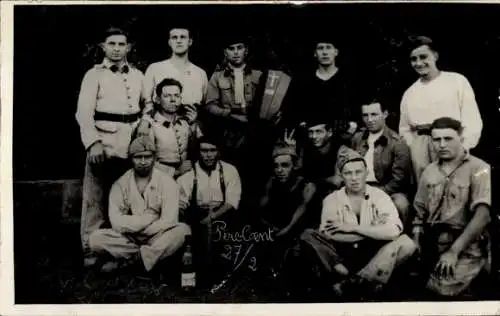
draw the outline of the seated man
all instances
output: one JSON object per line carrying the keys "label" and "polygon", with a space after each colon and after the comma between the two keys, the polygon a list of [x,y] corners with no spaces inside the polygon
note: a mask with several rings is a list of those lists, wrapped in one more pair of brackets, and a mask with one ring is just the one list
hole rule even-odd
{"label": "seated man", "polygon": [[490,165],[466,152],[462,144],[463,139],[462,134],[463,127],[460,122],[451,118],[444,117],[435,120],[431,126],[431,137],[439,159],[431,164],[423,171],[414,203],[416,214],[414,222],[414,241],[422,247],[422,260],[426,267],[426,271],[430,277],[427,283],[427,288],[440,295],[447,296],[455,296],[464,291],[487,263],[488,253],[486,249],[487,242],[486,233],[486,228],[490,220],[491,194],[491,180]]}
{"label": "seated man", "polygon": [[275,233],[273,243],[262,243],[265,249],[260,252],[268,255],[263,256],[259,256],[259,262],[267,262],[276,272],[281,267],[289,250],[296,244],[298,238],[305,228],[304,217],[306,210],[310,207],[310,203],[315,192],[315,185],[296,173],[297,157],[295,148],[284,144],[277,144],[272,154],[273,160],[273,175],[266,186],[266,190],[260,200],[260,221],[265,228],[269,228]]}
{"label": "seated man", "polygon": [[387,110],[383,104],[376,100],[365,103],[361,107],[363,124],[367,128],[355,134],[352,140],[351,148],[360,153],[364,158],[367,164],[368,172],[367,181],[370,185],[381,189],[391,197],[397,209],[404,226],[408,218],[409,206],[408,193],[410,190],[412,168],[409,149],[404,140],[394,131],[386,125],[386,119],[388,115]]}
{"label": "seated man", "polygon": [[[312,253],[312,257],[319,259],[320,269],[328,271],[328,281],[334,284],[334,289],[337,295],[352,293],[369,295],[374,291],[387,283],[395,267],[412,255],[416,248],[411,239],[405,235],[401,235],[402,225],[396,209],[389,196],[381,190],[366,184],[367,170],[363,157],[353,150],[349,150],[349,154],[343,157],[339,164],[345,187],[327,196],[323,202],[323,208],[319,230],[308,229],[302,234],[303,250]],[[362,283],[367,287],[354,287],[350,286]]]}
{"label": "seated man", "polygon": [[[155,140],[157,152],[158,167],[172,176],[176,178],[192,168],[191,162],[188,158],[189,149],[195,137],[201,137],[201,131],[196,123],[191,126],[188,122],[190,116],[194,119],[196,111],[190,107],[182,106],[181,102],[183,86],[176,79],[166,78],[159,83],[156,87],[156,92],[159,102],[150,116],[145,116],[138,130],[138,135],[142,135],[147,134]],[[144,126],[150,128],[144,130]]]}
{"label": "seated man", "polygon": [[130,264],[142,261],[145,270],[149,271],[156,265],[158,261],[172,255],[183,245],[185,236],[191,232],[187,225],[178,221],[178,207],[179,193],[175,181],[167,174],[154,167],[155,155],[155,144],[148,136],[141,136],[132,141],[128,151],[133,163],[133,169],[129,170],[113,184],[109,199],[109,215],[111,228],[95,230],[89,237],[90,248],[94,253],[111,255],[114,260],[109,261],[102,266],[102,271],[108,272]]}
{"label": "seated man", "polygon": [[199,160],[194,164],[194,168],[177,179],[180,190],[180,204],[181,220],[187,223],[192,228],[194,248],[197,256],[196,262],[201,265],[210,264],[212,258],[217,258],[220,245],[215,245],[212,241],[217,233],[219,239],[222,231],[226,231],[234,224],[235,212],[239,206],[241,194],[241,183],[238,171],[234,166],[219,159],[218,140],[210,135],[198,139],[199,151]]}

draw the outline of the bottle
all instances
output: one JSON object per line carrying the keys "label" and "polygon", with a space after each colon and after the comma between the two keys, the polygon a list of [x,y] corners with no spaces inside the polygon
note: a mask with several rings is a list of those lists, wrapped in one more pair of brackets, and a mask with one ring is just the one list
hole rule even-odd
{"label": "bottle", "polygon": [[196,274],[195,267],[193,263],[192,244],[191,246],[192,235],[186,235],[185,244],[185,251],[182,258],[181,284],[182,292],[191,292],[195,289],[196,285]]}

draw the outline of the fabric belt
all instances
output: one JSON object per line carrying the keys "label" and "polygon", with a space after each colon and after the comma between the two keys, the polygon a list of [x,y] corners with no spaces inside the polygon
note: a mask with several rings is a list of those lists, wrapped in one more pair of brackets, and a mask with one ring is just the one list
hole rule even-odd
{"label": "fabric belt", "polygon": [[176,169],[180,167],[181,163],[182,162],[170,162],[158,161],[160,164],[172,167]]}
{"label": "fabric belt", "polygon": [[94,120],[99,121],[97,120],[108,121],[116,122],[129,123],[136,122],[141,116],[141,112],[140,112],[133,114],[117,114],[101,112],[96,111],[94,115]]}
{"label": "fabric belt", "polygon": [[422,125],[417,125],[412,128],[418,135],[431,135],[431,125],[429,124],[424,124]]}

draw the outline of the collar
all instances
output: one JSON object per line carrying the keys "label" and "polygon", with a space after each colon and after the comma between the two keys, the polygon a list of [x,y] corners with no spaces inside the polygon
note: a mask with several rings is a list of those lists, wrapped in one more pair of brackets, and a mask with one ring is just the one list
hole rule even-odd
{"label": "collar", "polygon": [[[162,124],[166,122],[172,123],[174,122],[169,120],[158,111],[156,111],[153,117],[154,121],[160,124]],[[177,115],[175,121],[177,122],[183,119]]]}
{"label": "collar", "polygon": [[210,175],[208,173],[205,169],[202,168],[198,160],[195,164],[195,168],[197,168],[197,170],[202,172],[206,174],[210,177],[213,173],[217,172],[222,167],[222,163],[218,160],[214,169]]}
{"label": "collar", "polygon": [[[383,129],[382,133],[379,137],[375,142],[375,146],[379,144],[383,146],[387,146],[390,138],[392,137],[390,130],[385,126]],[[367,128],[365,128],[362,135],[362,139],[366,142],[370,133]]]}
{"label": "collar", "polygon": [[[109,69],[115,64],[111,62],[108,58],[104,58],[102,63],[101,64],[102,67],[108,69]],[[126,66],[130,69],[131,68],[127,60],[126,62],[126,59],[122,66],[122,69],[125,65]]]}
{"label": "collar", "polygon": [[[372,195],[373,187],[367,184],[365,186],[365,194],[364,198],[365,200],[369,200],[371,195]],[[347,200],[348,196],[347,195],[345,185],[341,190],[340,188],[340,193],[343,199],[345,199],[345,201],[349,201]]]}
{"label": "collar", "polygon": [[[223,71],[223,75],[226,77],[234,77],[234,69],[230,66],[229,62],[225,62],[221,65],[217,65],[216,71]],[[252,70],[248,63],[244,65],[243,71],[244,75],[250,75],[252,72]]]}

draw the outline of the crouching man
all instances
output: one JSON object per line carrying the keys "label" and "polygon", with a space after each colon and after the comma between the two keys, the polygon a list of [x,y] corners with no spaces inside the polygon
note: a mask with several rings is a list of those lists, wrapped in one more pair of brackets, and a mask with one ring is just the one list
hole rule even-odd
{"label": "crouching man", "polygon": [[129,155],[132,159],[133,169],[128,171],[116,181],[112,187],[109,199],[109,215],[111,228],[95,230],[89,237],[90,248],[95,254],[108,255],[111,260],[102,265],[102,271],[108,272],[141,261],[146,271],[150,271],[160,260],[172,255],[183,245],[185,236],[191,232],[187,225],[178,221],[179,205],[179,192],[176,182],[166,173],[154,167],[155,157],[155,145],[152,139],[146,136],[141,136],[132,141],[129,147]]}
{"label": "crouching man", "polygon": [[397,211],[390,197],[381,190],[366,184],[367,172],[366,162],[360,154],[349,148],[345,155],[340,157],[339,166],[345,187],[330,194],[324,200],[319,230],[308,229],[301,235],[302,248],[307,257],[316,258],[320,272],[326,271],[328,277],[323,279],[333,285],[333,289],[337,295],[344,295],[369,296],[381,289],[383,285],[387,283],[394,269],[412,255],[417,248],[409,237],[401,234],[403,227]]}
{"label": "crouching man", "polygon": [[491,191],[491,177],[490,166],[485,162],[467,153],[463,145],[463,128],[460,122],[452,118],[444,117],[435,120],[431,127],[431,135],[433,144],[438,155],[438,160],[430,164],[423,172],[414,203],[416,214],[413,231],[415,242],[422,248],[421,256],[428,276],[427,288],[440,295],[450,297],[458,295],[468,288],[472,280],[478,275],[488,262],[487,239],[487,226],[490,221]]}

